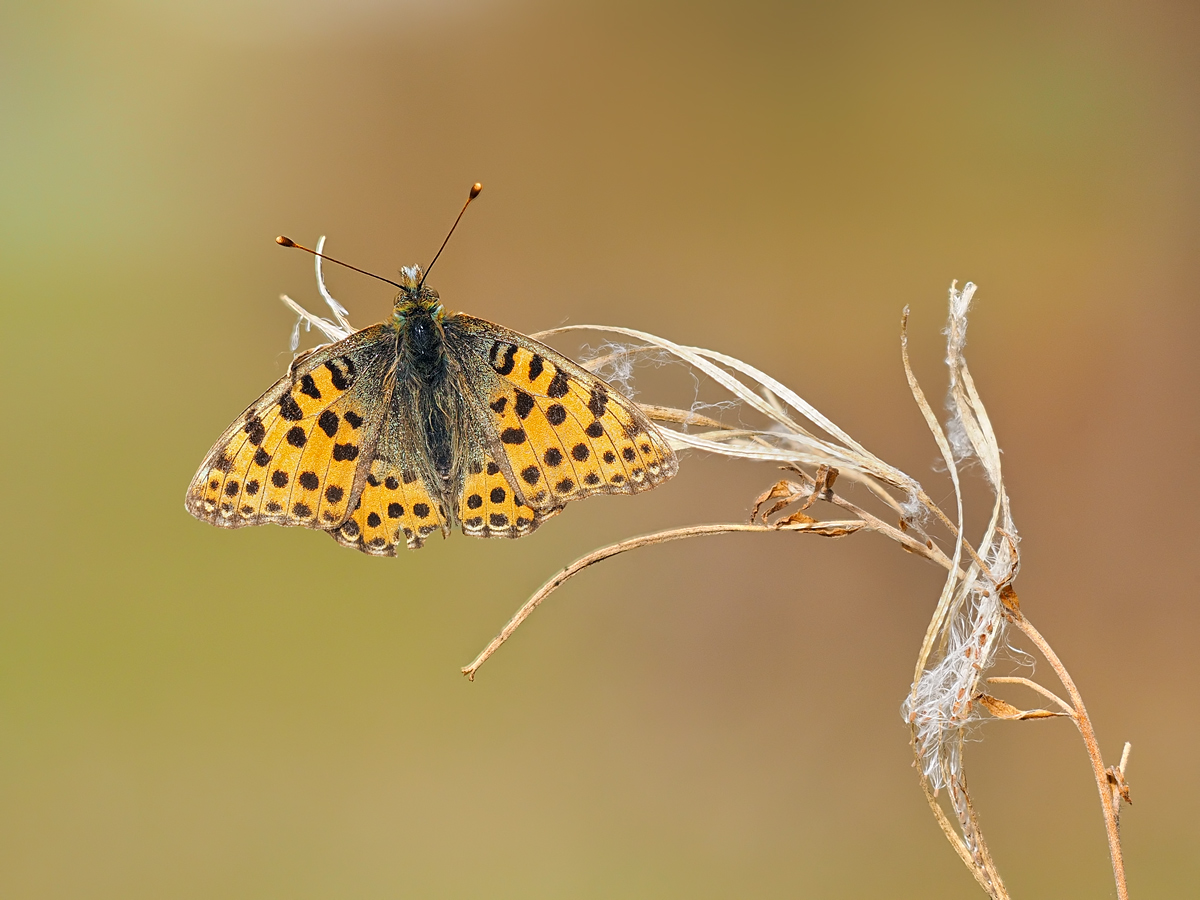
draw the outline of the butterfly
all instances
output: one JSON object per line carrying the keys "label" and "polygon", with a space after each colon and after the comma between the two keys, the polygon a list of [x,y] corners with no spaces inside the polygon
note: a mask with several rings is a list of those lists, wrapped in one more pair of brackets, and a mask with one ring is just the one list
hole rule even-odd
{"label": "butterfly", "polygon": [[403,269],[391,319],[295,357],[286,374],[228,427],[207,455],[186,492],[186,510],[201,521],[228,528],[271,523],[325,530],[340,544],[377,556],[394,556],[401,542],[415,549],[437,530],[446,536],[455,524],[470,536],[516,538],[529,534],[573,500],[600,493],[636,493],[653,487],[677,474],[678,462],[666,439],[631,400],[572,360],[528,336],[473,316],[448,313],[417,267]]}

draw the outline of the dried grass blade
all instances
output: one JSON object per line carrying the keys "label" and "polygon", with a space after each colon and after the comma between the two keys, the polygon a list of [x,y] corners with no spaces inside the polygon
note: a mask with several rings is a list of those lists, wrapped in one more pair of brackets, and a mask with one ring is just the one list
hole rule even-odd
{"label": "dried grass blade", "polygon": [[907,324],[910,310],[906,306],[902,315],[901,348],[903,365],[911,392],[942,455],[952,482],[956,500],[958,525],[955,537],[955,546],[946,580],[920,649],[914,673],[911,697],[915,700],[918,685],[948,613],[956,588],[962,553],[963,500],[957,468],[949,442],[920,385],[912,368],[908,350]]}

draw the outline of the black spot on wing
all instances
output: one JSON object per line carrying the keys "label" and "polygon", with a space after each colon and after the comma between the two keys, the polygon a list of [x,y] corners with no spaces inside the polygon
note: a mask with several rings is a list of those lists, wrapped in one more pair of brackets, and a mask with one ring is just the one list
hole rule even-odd
{"label": "black spot on wing", "polygon": [[608,398],[607,392],[601,386],[596,386],[592,388],[588,406],[594,417],[599,418],[604,414]]}
{"label": "black spot on wing", "polygon": [[358,429],[363,423],[363,418],[353,411],[346,411],[343,415],[344,420],[353,428]]}
{"label": "black spot on wing", "polygon": [[336,434],[339,426],[339,419],[336,413],[331,410],[324,410],[318,419],[318,425],[327,436],[331,438]]}
{"label": "black spot on wing", "polygon": [[256,446],[260,445],[265,437],[266,431],[261,419],[258,415],[251,414],[248,418],[244,427],[244,430],[250,443]]}
{"label": "black spot on wing", "polygon": [[300,389],[302,393],[314,399],[321,400],[321,394],[311,374],[311,372],[303,376],[300,383],[301,387]]}
{"label": "black spot on wing", "polygon": [[528,417],[535,405],[533,398],[527,393],[517,389],[514,409],[519,418],[523,420]]}
{"label": "black spot on wing", "polygon": [[498,341],[493,343],[489,355],[489,361],[493,367],[499,374],[507,376],[513,371],[515,364],[515,355],[517,347],[511,344],[506,344]]}
{"label": "black spot on wing", "polygon": [[531,383],[535,381],[541,375],[544,370],[544,362],[541,356],[537,354],[533,354],[530,360],[528,370],[528,378]]}
{"label": "black spot on wing", "polygon": [[332,385],[339,391],[345,391],[354,383],[357,373],[355,365],[349,357],[343,356],[325,363],[326,368],[330,371]]}
{"label": "black spot on wing", "polygon": [[552,398],[560,398],[566,395],[569,391],[569,382],[562,371],[557,371],[547,388],[547,395]]}
{"label": "black spot on wing", "polygon": [[285,420],[292,421],[298,421],[303,418],[303,411],[289,392],[283,396],[280,401],[280,414]]}

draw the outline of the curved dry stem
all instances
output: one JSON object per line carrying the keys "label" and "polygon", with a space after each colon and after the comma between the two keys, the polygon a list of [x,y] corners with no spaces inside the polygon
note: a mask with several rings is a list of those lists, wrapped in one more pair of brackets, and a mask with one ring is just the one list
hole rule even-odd
{"label": "curved dry stem", "polygon": [[[1116,811],[1108,776],[1093,728],[1079,692],[1071,677],[1049,644],[1019,610],[1014,610],[1007,615],[1008,620],[1022,631],[1034,644],[1053,669],[1070,696],[1073,709],[1073,718],[1083,738],[1092,766],[1101,800],[1117,892],[1119,900],[1128,900],[1128,894]],[[1123,762],[1127,761],[1127,750]]]}
{"label": "curved dry stem", "polygon": [[783,531],[807,532],[829,537],[843,536],[862,529],[866,524],[859,520],[847,520],[769,525],[737,524],[722,524],[695,526],[667,530],[622,541],[589,553],[565,568],[528,599],[501,631],[473,661],[461,670],[472,682],[477,671],[548,596],[585,568],[622,553],[642,547],[694,537],[744,532],[757,533],[771,533]]}
{"label": "curved dry stem", "polygon": [[989,882],[987,870],[977,864],[969,849],[945,812],[931,788],[928,780],[923,773],[920,777],[921,787],[933,814],[948,841],[964,863],[982,889],[995,900],[1008,900],[1008,895],[1001,882],[997,892]]}

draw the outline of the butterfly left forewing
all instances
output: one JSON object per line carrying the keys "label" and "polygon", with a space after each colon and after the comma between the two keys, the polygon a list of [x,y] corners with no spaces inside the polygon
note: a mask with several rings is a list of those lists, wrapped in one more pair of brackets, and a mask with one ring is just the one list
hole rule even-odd
{"label": "butterfly left forewing", "polygon": [[486,321],[460,315],[447,322],[446,339],[452,358],[462,367],[465,390],[497,462],[522,499],[535,510],[558,509],[571,500],[597,493],[633,493],[656,486],[677,473],[677,459],[662,434],[633,403],[599,378],[552,349],[528,337]]}
{"label": "butterfly left forewing", "polygon": [[327,529],[337,527],[348,517],[364,477],[360,471],[372,456],[381,423],[380,404],[394,345],[383,326],[375,326],[298,358],[283,377],[232,424],[212,448],[187,491],[186,507],[193,516],[224,528],[270,523]]}

